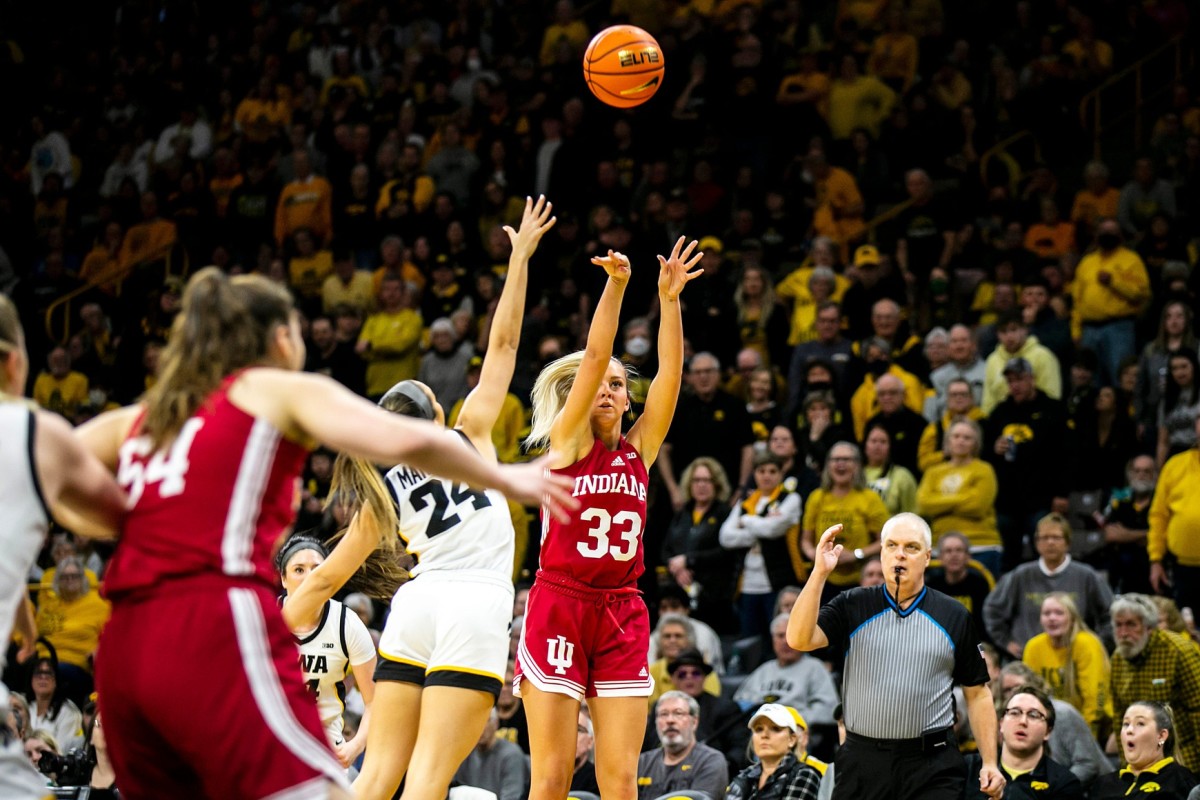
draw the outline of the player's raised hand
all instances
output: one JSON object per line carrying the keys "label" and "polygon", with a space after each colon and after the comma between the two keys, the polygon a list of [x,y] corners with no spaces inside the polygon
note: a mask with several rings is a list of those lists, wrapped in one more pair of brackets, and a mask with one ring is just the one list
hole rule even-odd
{"label": "player's raised hand", "polygon": [[823,578],[833,571],[839,565],[839,559],[843,550],[843,545],[835,543],[835,539],[843,531],[843,525],[839,523],[828,528],[822,535],[816,546],[813,571]]}
{"label": "player's raised hand", "polygon": [[605,256],[593,256],[590,262],[605,269],[610,279],[619,284],[623,285],[627,283],[631,275],[631,267],[629,259],[623,254],[610,249]]}
{"label": "player's raised hand", "polygon": [[527,197],[519,230],[514,231],[512,227],[507,225],[502,228],[511,240],[513,257],[527,259],[532,255],[542,237],[556,222],[556,217],[551,216],[552,205],[542,194],[535,200],[531,197]]}
{"label": "player's raised hand", "polygon": [[509,484],[502,491],[507,497],[527,505],[541,505],[560,522],[568,522],[572,511],[576,510],[580,504],[572,495],[574,483],[570,477],[550,473],[549,466],[551,455],[547,454],[531,462],[513,465],[501,465]]}
{"label": "player's raised hand", "polygon": [[669,258],[659,255],[660,271],[658,282],[659,294],[671,300],[677,299],[687,283],[703,274],[703,270],[693,269],[703,257],[703,252],[692,255],[699,243],[694,239],[684,247],[687,237],[681,236],[675,244]]}

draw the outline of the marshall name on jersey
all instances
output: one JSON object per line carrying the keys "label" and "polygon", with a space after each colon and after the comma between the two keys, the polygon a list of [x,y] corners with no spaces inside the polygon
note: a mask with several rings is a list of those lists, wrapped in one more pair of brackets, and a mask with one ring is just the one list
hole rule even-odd
{"label": "marshall name on jersey", "polygon": [[610,450],[597,438],[590,452],[576,463],[553,472],[572,478],[574,483],[573,494],[582,505],[569,522],[561,523],[544,513],[540,560],[542,569],[564,574],[573,579],[597,588],[619,588],[633,585],[644,570],[642,535],[646,517],[647,471],[639,453],[622,437],[616,449]]}
{"label": "marshall name on jersey", "polygon": [[[514,559],[515,535],[506,500],[502,494],[493,490],[477,491],[466,485],[433,477],[406,465],[397,465],[386,474],[386,483],[396,502],[401,537],[418,562],[411,572],[414,577],[432,570],[466,570],[493,573],[510,585]],[[458,432],[448,431],[448,435],[461,436]]]}

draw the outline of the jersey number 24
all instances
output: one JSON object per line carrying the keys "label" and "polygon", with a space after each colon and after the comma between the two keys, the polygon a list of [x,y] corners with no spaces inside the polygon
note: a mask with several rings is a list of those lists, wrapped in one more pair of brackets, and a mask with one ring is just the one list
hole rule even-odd
{"label": "jersey number 24", "polygon": [[450,511],[451,505],[456,509],[460,504],[469,500],[476,511],[491,505],[491,501],[484,493],[473,490],[464,483],[454,487],[448,497],[440,480],[431,480],[420,486],[411,493],[409,500],[414,510],[420,511],[432,503],[433,508],[425,535],[431,538],[451,529],[462,520],[456,511]]}

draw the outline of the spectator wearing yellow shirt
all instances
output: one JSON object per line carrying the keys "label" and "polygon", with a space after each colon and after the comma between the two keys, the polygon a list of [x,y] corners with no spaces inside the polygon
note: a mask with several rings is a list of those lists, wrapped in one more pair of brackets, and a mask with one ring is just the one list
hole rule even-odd
{"label": "spectator wearing yellow shirt", "polygon": [[781,80],[774,103],[787,111],[789,116],[797,123],[807,120],[812,121],[819,117],[821,122],[827,121],[829,113],[830,76],[818,68],[818,57],[815,51],[810,49],[801,52],[798,71],[787,75]]}
{"label": "spectator wearing yellow shirt", "polygon": [[891,362],[885,341],[876,337],[867,341],[864,349],[867,374],[851,398],[850,405],[856,439],[861,441],[865,433],[866,423],[882,410],[878,401],[878,388],[881,381],[888,385],[895,378],[903,390],[897,394],[902,398],[902,404],[912,411],[919,414],[923,408],[925,393],[920,381],[915,376]]}
{"label": "spectator wearing yellow shirt", "polygon": [[1089,17],[1083,16],[1078,20],[1076,37],[1065,44],[1062,49],[1063,54],[1069,58],[1074,67],[1073,77],[1080,82],[1093,83],[1105,77],[1111,72],[1113,64],[1113,47],[1105,41],[1096,38],[1094,24]]}
{"label": "spectator wearing yellow shirt", "polygon": [[1070,290],[1073,300],[1071,319],[1071,334],[1077,345],[1095,351],[1100,360],[1100,385],[1115,385],[1118,381],[1121,361],[1135,354],[1135,323],[1150,299],[1149,278],[1141,257],[1134,251],[1123,246],[1120,226],[1115,219],[1105,219],[1098,225],[1096,240],[1097,248],[1082,258],[1076,269],[1075,279]]}
{"label": "spectator wearing yellow shirt", "polygon": [[414,286],[423,291],[426,284],[426,279],[423,273],[406,255],[403,241],[399,236],[391,235],[384,238],[380,246],[381,265],[372,274],[374,295],[378,294],[384,277],[391,275],[399,278],[406,283]]}
{"label": "spectator wearing yellow shirt", "polygon": [[823,151],[814,150],[805,158],[805,166],[813,177],[815,209],[813,219],[813,228],[816,235],[826,236],[841,245],[843,256],[848,255],[848,247],[865,234],[864,211],[864,202],[854,177],[844,169],[830,165]]}
{"label": "spectator wearing yellow shirt", "polygon": [[316,240],[321,244],[327,246],[332,237],[332,189],[328,181],[312,172],[310,153],[304,150],[297,150],[292,153],[292,164],[296,177],[281,191],[276,208],[274,231],[276,242],[280,246],[300,228],[308,228]]}
{"label": "spectator wearing yellow shirt", "polygon": [[1005,373],[1006,368],[1013,359],[1022,358],[1029,364],[1038,390],[1055,400],[1062,399],[1062,373],[1058,358],[1035,337],[1029,333],[1029,327],[1020,309],[1015,308],[1002,313],[995,324],[998,346],[986,359],[983,395],[981,406],[985,414],[991,414],[992,410],[1009,395],[1009,388]]}
{"label": "spectator wearing yellow shirt", "polygon": [[374,279],[370,272],[356,269],[352,251],[345,247],[339,247],[333,254],[332,274],[325,277],[320,289],[323,312],[330,315],[339,305],[350,305],[364,312],[373,310],[376,292]]}
{"label": "spectator wearing yellow shirt", "polygon": [[270,77],[264,75],[259,80],[254,90],[238,104],[234,114],[234,123],[236,130],[243,134],[247,141],[254,144],[263,144],[277,138],[282,138],[292,120],[292,108],[289,96],[278,90]]}
{"label": "spectator wearing yellow shirt", "polygon": [[140,206],[142,221],[131,226],[124,236],[119,257],[120,264],[125,269],[166,257],[177,241],[177,228],[175,223],[159,217],[158,199],[154,192],[148,191],[141,195]]}
{"label": "spectator wearing yellow shirt", "polygon": [[1120,193],[1116,188],[1109,185],[1109,170],[1102,161],[1092,161],[1087,164],[1083,171],[1084,187],[1076,193],[1071,212],[1071,220],[1089,233],[1101,219],[1116,217]]}
{"label": "spectator wearing yellow shirt", "polygon": [[[956,377],[950,379],[946,385],[943,398],[945,411],[933,422],[929,423],[923,432],[918,445],[918,467],[923,472],[946,461],[945,447],[947,443],[945,438],[953,423],[962,418],[969,419],[977,422],[984,417],[982,410],[976,405],[974,397],[976,391],[982,392],[982,383],[973,388],[972,382],[965,377]],[[983,363],[976,358],[976,362],[982,369]],[[926,411],[930,410],[931,404],[927,402]]]}
{"label": "spectator wearing yellow shirt", "polygon": [[96,649],[101,631],[110,616],[111,608],[88,579],[82,559],[77,556],[66,556],[57,563],[51,591],[39,592],[36,620],[39,633],[54,647],[59,664],[59,678],[65,683],[84,687],[83,696],[91,691],[91,659]]}
{"label": "spectator wearing yellow shirt", "polygon": [[1110,686],[1110,662],[1104,644],[1088,627],[1081,617],[1074,599],[1068,592],[1054,591],[1045,596],[1041,605],[1040,621],[1043,632],[1032,637],[1024,647],[1022,661],[1044,678],[1052,696],[1069,703],[1079,711],[1091,728],[1093,736],[1103,739],[1108,733],[1113,714],[1113,707]]}
{"label": "spectator wearing yellow shirt", "polygon": [[793,307],[788,343],[793,346],[817,338],[816,317],[818,309],[826,302],[840,303],[851,282],[837,271],[836,243],[831,238],[818,236],[813,239],[808,260],[781,280],[775,287],[776,298]]}
{"label": "spectator wearing yellow shirt", "polygon": [[[1179,608],[1200,608],[1200,536],[1195,535],[1200,528],[1200,415],[1196,417],[1197,446],[1171,457],[1162,468],[1150,507],[1147,546],[1150,562],[1150,581],[1155,591],[1163,593],[1170,587]],[[1162,562],[1169,553],[1175,562],[1169,579]]]}
{"label": "spectator wearing yellow shirt", "polygon": [[[838,565],[827,579],[828,592],[835,593],[857,586],[860,580],[862,563],[880,551],[880,534],[889,514],[884,502],[865,482],[861,455],[857,446],[849,442],[838,442],[830,448],[823,471],[821,486],[810,495],[805,505],[799,541],[804,560],[811,562],[814,557],[818,531],[823,531],[836,524],[844,526],[835,543],[844,546]],[[794,563],[801,560],[793,554]]]}
{"label": "spectator wearing yellow shirt", "polygon": [[581,58],[590,37],[588,28],[582,20],[575,18],[575,10],[571,0],[558,0],[554,6],[553,22],[546,27],[542,40],[539,53],[540,64],[544,67],[552,66],[558,58],[559,47],[564,45],[568,48],[572,59]]}
{"label": "spectator wearing yellow shirt", "polygon": [[294,232],[292,238],[294,254],[289,260],[288,265],[289,283],[299,296],[302,304],[309,305],[321,296],[324,281],[333,271],[333,257],[331,251],[325,248],[318,249],[312,233],[307,228],[300,228]]}
{"label": "spectator wearing yellow shirt", "polygon": [[341,88],[355,93],[360,101],[370,100],[371,94],[367,82],[362,76],[354,73],[350,52],[345,49],[339,49],[334,52],[332,61],[333,73],[323,84],[320,96],[320,103],[325,106],[329,101],[331,92],[336,88]]}
{"label": "spectator wearing yellow shirt", "polygon": [[1024,247],[1042,260],[1058,259],[1075,251],[1075,229],[1073,225],[1061,219],[1059,209],[1054,199],[1047,197],[1040,201],[1040,221],[1030,226],[1025,234]]}
{"label": "spectator wearing yellow shirt", "polygon": [[995,574],[999,574],[1002,557],[1002,544],[997,525],[994,505],[998,489],[997,478],[990,464],[979,458],[983,431],[974,420],[960,419],[949,426],[944,450],[947,461],[932,466],[924,474],[916,492],[916,511],[928,520],[935,535],[956,531],[969,539],[971,556]]}
{"label": "spectator wearing yellow shirt", "polygon": [[70,355],[64,347],[59,346],[52,349],[47,357],[47,369],[39,374],[34,384],[34,400],[45,409],[58,413],[70,420],[88,400],[89,385],[88,378],[83,374],[71,369],[72,364]]}
{"label": "spectator wearing yellow shirt", "polygon": [[367,318],[359,335],[356,352],[367,361],[366,386],[368,398],[377,399],[398,382],[416,378],[420,365],[420,341],[423,325],[421,315],[415,308],[413,293],[398,277],[387,276],[382,281],[378,299],[379,310]]}
{"label": "spectator wearing yellow shirt", "polygon": [[905,94],[911,87],[915,79],[919,62],[919,46],[916,37],[907,31],[903,9],[895,6],[888,12],[886,22],[887,30],[874,40],[866,65],[866,71],[878,78],[899,94]]}
{"label": "spectator wearing yellow shirt", "polygon": [[86,282],[99,281],[96,286],[107,295],[115,295],[119,289],[122,281],[116,279],[108,280],[109,276],[116,276],[121,274],[120,252],[123,239],[123,230],[120,222],[112,221],[105,226],[103,237],[86,256],[80,269],[79,276],[80,280]]}
{"label": "spectator wearing yellow shirt", "polygon": [[857,57],[847,52],[842,58],[836,79],[830,84],[829,99],[829,124],[833,138],[837,140],[847,140],[856,128],[862,128],[868,131],[873,138],[878,138],[882,122],[887,119],[897,98],[896,93],[876,77],[860,75]]}
{"label": "spectator wearing yellow shirt", "polygon": [[424,152],[422,147],[414,142],[408,142],[403,146],[397,166],[396,177],[386,182],[380,190],[375,209],[377,218],[381,220],[400,219],[408,214],[425,212],[433,201],[436,187],[434,181],[427,175],[423,174],[421,164]]}
{"label": "spectator wearing yellow shirt", "polygon": [[[520,445],[523,435],[528,433],[528,424],[526,410],[517,397],[510,392],[503,399],[498,419],[492,431],[492,440],[497,452],[497,459],[503,463],[515,463],[521,459]],[[468,393],[478,385],[483,360],[477,355],[469,360],[466,375]],[[449,414],[447,426],[454,429],[464,398],[455,403]]]}

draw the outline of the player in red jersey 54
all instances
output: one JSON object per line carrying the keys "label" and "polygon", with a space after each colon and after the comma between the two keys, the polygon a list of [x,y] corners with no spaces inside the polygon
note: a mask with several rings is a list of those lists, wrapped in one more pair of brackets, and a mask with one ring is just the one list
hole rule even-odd
{"label": "player in red jersey 54", "polygon": [[626,256],[611,251],[591,261],[604,268],[609,277],[591,323],[586,350],[560,358],[543,369],[534,386],[532,442],[550,444],[552,471],[571,478],[581,509],[564,523],[545,513],[539,570],[527,602],[514,686],[524,702],[529,728],[532,773],[530,800],[561,800],[567,796],[573,772],[577,721],[581,701],[587,697],[595,729],[597,782],[605,800],[634,800],[637,794],[636,767],[645,727],[645,700],[652,688],[647,661],[649,629],[647,611],[635,584],[643,569],[642,534],[645,523],[647,475],[671,423],[682,378],[683,335],[679,296],[685,285],[701,273],[691,271],[703,256],[681,236],[668,259],[659,255],[659,370],[648,391],[645,410],[626,436],[621,436],[622,417],[630,409],[627,368],[611,356],[621,305],[631,268]]}
{"label": "player in red jersey 54", "polygon": [[545,480],[541,464],[498,468],[430,424],[389,414],[323,376],[299,372],[305,353],[296,312],[287,291],[258,276],[230,278],[208,267],[191,278],[162,358],[158,380],[142,404],[97,417],[79,433],[129,492],[131,505],[105,583],[114,610],[99,644],[96,682],[117,780],[127,798],[258,797],[349,797],[345,774],[326,743],[315,705],[303,686],[294,644],[276,603],[273,551],[292,520],[297,482],[309,449],[318,443],[387,464],[402,462],[470,485],[495,488],[530,503],[549,495],[557,513],[573,502],[559,482]]}

